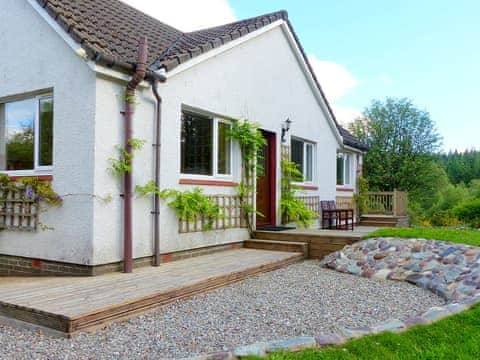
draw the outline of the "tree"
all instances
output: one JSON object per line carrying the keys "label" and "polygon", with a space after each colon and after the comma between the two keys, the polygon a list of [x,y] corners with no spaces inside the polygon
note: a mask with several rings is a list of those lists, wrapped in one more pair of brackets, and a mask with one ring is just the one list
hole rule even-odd
{"label": "tree", "polygon": [[408,191],[420,197],[431,198],[424,193],[431,191],[437,181],[444,183],[446,178],[445,172],[434,164],[434,154],[440,147],[441,139],[428,112],[418,108],[408,99],[388,98],[384,101],[373,100],[369,107],[365,109],[362,117],[358,119],[351,125],[350,130],[369,147],[364,163],[366,176],[372,190],[391,191],[395,189]]}

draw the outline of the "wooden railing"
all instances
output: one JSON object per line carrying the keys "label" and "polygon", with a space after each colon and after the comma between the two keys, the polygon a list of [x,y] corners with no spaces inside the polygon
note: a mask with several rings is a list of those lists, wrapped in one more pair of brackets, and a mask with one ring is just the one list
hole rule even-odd
{"label": "wooden railing", "polygon": [[407,216],[408,200],[408,193],[406,192],[395,190],[391,192],[367,192],[367,214],[378,214],[382,215],[403,216]]}
{"label": "wooden railing", "polygon": [[240,197],[237,195],[209,195],[208,198],[218,205],[223,216],[222,218],[214,219],[212,223],[207,227],[208,221],[209,220],[199,216],[197,219],[190,221],[179,220],[179,233],[188,233],[215,230],[223,230],[235,228],[246,228],[247,224],[244,213],[242,209]]}

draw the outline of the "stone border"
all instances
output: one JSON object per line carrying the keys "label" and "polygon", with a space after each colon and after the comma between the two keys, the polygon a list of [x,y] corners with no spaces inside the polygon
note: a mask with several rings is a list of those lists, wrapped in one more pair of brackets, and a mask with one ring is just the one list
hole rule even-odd
{"label": "stone border", "polygon": [[408,318],[404,321],[396,319],[392,319],[379,323],[372,327],[350,328],[343,328],[339,333],[322,333],[313,337],[295,337],[284,340],[268,342],[260,342],[245,346],[240,346],[229,352],[220,352],[188,358],[192,360],[216,360],[239,359],[249,356],[265,356],[272,352],[285,351],[298,351],[306,349],[322,348],[330,346],[341,345],[345,343],[349,340],[359,338],[368,335],[378,334],[386,331],[397,333],[403,332],[417,325],[427,325],[447,317],[467,310],[480,303],[480,290],[476,295],[469,299],[465,299],[457,302],[438,307],[433,307],[419,315]]}
{"label": "stone border", "polygon": [[[249,356],[265,356],[272,352],[285,351],[297,351],[312,348],[322,348],[330,346],[341,345],[345,343],[349,340],[359,338],[364,336],[386,332],[400,333],[418,325],[427,325],[445,318],[465,311],[480,303],[480,283],[476,291],[472,294],[468,296],[464,295],[461,299],[451,301],[442,306],[436,306],[429,309],[424,312],[401,321],[397,319],[392,319],[382,322],[370,327],[350,328],[343,328],[337,333],[322,333],[316,336],[308,337],[295,337],[285,340],[266,342],[260,342],[244,346],[240,346],[229,352],[220,352],[189,358],[197,360],[211,360],[240,359]],[[406,277],[403,277],[394,279],[406,281],[420,287],[425,288],[440,296],[435,288],[424,286],[425,284],[408,280]],[[344,258],[345,256],[341,251],[328,256],[332,259],[339,258]],[[445,246],[452,246],[459,245],[465,248],[476,248],[467,245],[442,242]],[[382,276],[369,276],[385,280],[394,280],[389,276],[384,276],[382,272]],[[323,260],[323,265],[327,264],[329,259]],[[480,256],[475,262],[480,263]],[[385,240],[385,238],[380,238],[376,240]],[[448,255],[452,252],[447,249]],[[365,241],[371,241],[374,239],[369,239]],[[362,276],[357,273],[353,275]]]}

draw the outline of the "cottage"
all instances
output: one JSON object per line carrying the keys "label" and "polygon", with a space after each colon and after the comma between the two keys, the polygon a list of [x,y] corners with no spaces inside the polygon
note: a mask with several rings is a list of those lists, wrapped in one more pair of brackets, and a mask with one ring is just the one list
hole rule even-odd
{"label": "cottage", "polygon": [[[315,201],[338,199],[350,206],[360,171],[364,146],[338,124],[285,11],[277,12],[208,29],[185,33],[159,21],[117,0],[4,0],[0,18],[0,43],[3,50],[0,66],[0,170],[12,178],[33,177],[52,182],[53,189],[63,197],[63,204],[29,217],[24,206],[21,219],[12,212],[0,217],[5,229],[0,234],[0,272],[55,274],[94,274],[119,269],[125,258],[130,265],[150,264],[153,258],[164,261],[238,246],[250,236],[242,218],[237,185],[242,181],[240,146],[227,135],[233,120],[246,119],[258,123],[267,143],[263,153],[263,172],[258,176],[253,204],[263,215],[254,217],[254,226],[280,226],[280,158],[287,153],[303,173],[302,196]],[[187,190],[199,187],[224,210],[226,219],[216,219],[208,230],[198,221],[181,221],[165,201],[155,202],[151,198],[133,194],[135,186],[153,182],[161,189]],[[125,171],[126,182],[107,171],[125,146],[135,148],[131,171]],[[44,231],[39,224],[52,228]]]}

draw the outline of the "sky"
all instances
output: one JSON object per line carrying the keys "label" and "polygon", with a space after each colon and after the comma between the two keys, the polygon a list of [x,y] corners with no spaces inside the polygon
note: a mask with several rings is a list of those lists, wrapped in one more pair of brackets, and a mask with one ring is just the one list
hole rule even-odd
{"label": "sky", "polygon": [[443,138],[443,150],[480,148],[480,0],[405,0],[401,1],[385,0],[339,0],[335,1],[301,0],[180,0],[173,1],[124,0],[126,2],[183,31],[191,31],[280,10],[286,10],[333,109],[341,123],[346,124],[356,117],[375,99],[383,100],[387,97],[408,98],[418,107],[429,112]]}

